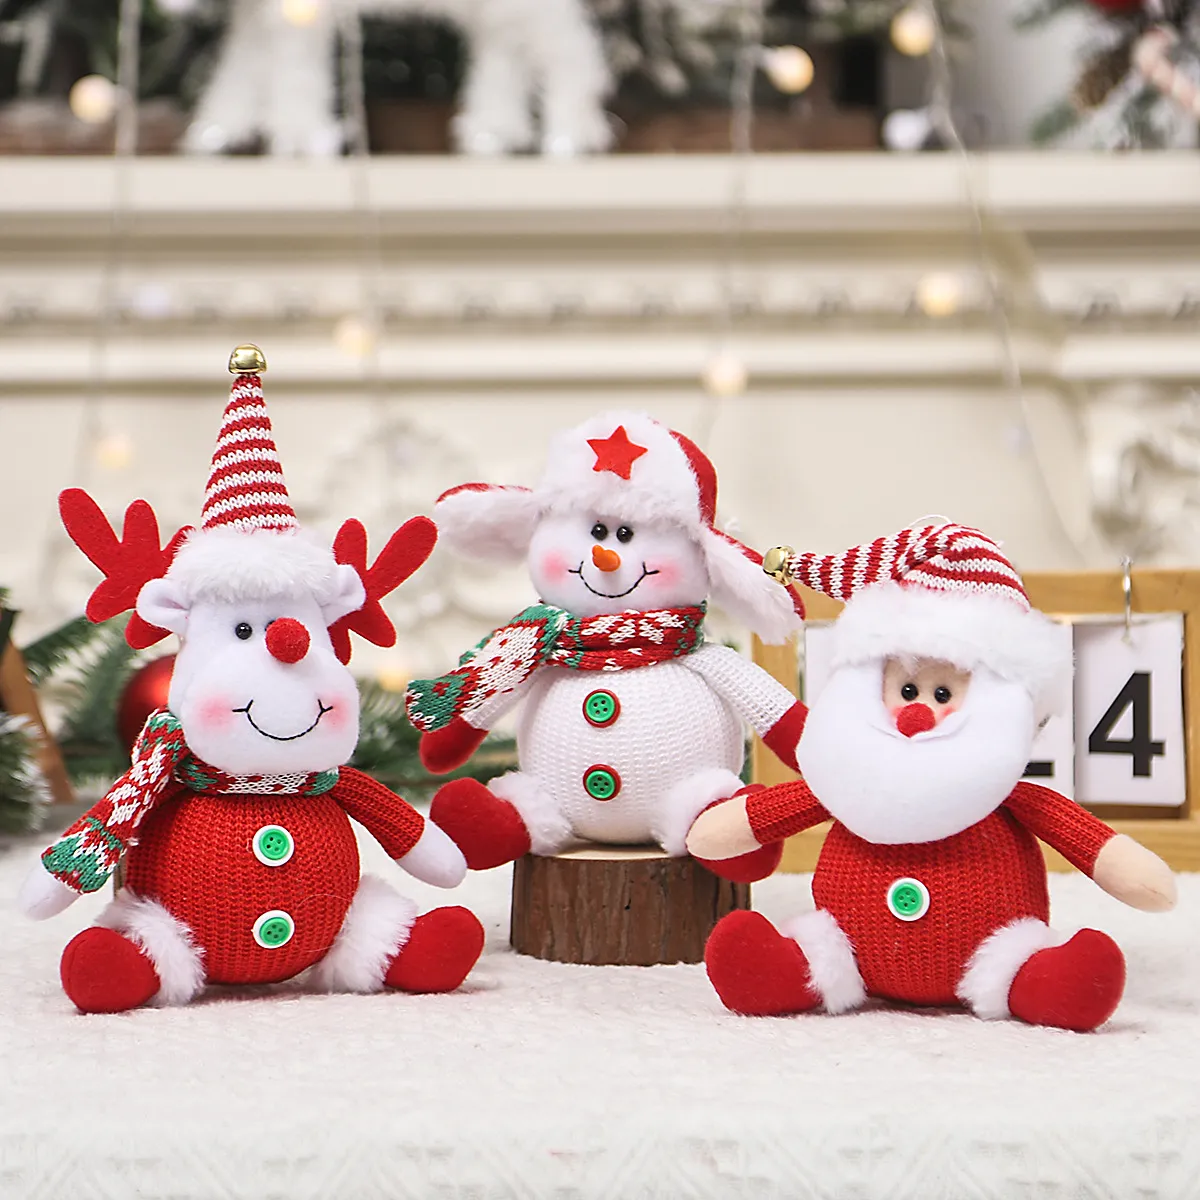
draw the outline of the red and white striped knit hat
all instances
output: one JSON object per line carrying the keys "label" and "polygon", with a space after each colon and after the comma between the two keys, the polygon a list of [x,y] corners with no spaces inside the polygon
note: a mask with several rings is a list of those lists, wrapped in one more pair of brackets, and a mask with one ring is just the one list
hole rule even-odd
{"label": "red and white striped knit hat", "polygon": [[[199,529],[192,531],[177,553],[166,575],[192,600],[203,598],[231,601],[285,595],[307,587],[324,606],[337,589],[337,565],[331,547],[322,545],[301,530],[289,497],[258,371],[240,371],[234,380],[213,455]],[[260,355],[252,346],[238,349],[253,350],[264,370]]]}
{"label": "red and white striped knit hat", "polygon": [[938,518],[928,518],[893,535],[832,555],[792,554],[787,568],[797,582],[846,603],[836,626],[833,666],[858,664],[888,657],[937,659],[950,662],[967,671],[985,666],[1002,678],[1025,685],[1041,718],[1059,708],[1071,670],[1070,654],[1048,618],[1032,609],[1021,578],[995,541],[979,531]]}
{"label": "red and white striped knit hat", "polygon": [[605,413],[553,438],[542,478],[535,489],[471,483],[450,490],[440,497],[433,512],[441,538],[465,555],[497,561],[519,561],[525,557],[539,519],[550,513],[602,513],[608,517],[672,523],[686,530],[704,551],[713,601],[768,642],[780,642],[798,629],[803,610],[798,595],[763,573],[760,555],[716,528],[717,478],[713,464],[693,442],[642,413]]}

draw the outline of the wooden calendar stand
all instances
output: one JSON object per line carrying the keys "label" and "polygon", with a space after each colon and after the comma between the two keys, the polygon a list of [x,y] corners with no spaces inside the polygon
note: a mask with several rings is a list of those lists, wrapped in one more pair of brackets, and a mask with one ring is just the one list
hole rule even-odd
{"label": "wooden calendar stand", "polygon": [[[1153,809],[1127,805],[1088,806],[1117,830],[1139,840],[1178,871],[1200,871],[1200,570],[1137,569],[1130,572],[1132,615],[1179,613],[1183,618],[1182,682],[1186,789],[1178,807]],[[1032,574],[1023,577],[1032,605],[1050,615],[1063,618],[1102,615],[1125,616],[1124,574],[1120,571]],[[767,646],[754,639],[753,659],[794,693],[799,689],[798,653],[795,645]],[[793,872],[813,871],[829,825],[822,825],[788,840],[780,870]],[[752,753],[753,778],[768,785],[795,777],[756,737]],[[798,586],[810,620],[826,621],[835,619],[843,606],[838,602]],[[1056,852],[1043,845],[1048,867],[1053,870],[1072,869]]]}

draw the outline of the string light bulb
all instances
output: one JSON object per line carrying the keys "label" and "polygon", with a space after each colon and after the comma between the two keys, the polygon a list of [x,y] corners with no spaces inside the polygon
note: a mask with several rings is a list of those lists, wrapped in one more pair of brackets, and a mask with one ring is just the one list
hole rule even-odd
{"label": "string light bulb", "polygon": [[70,90],[68,100],[70,110],[75,117],[86,124],[102,124],[107,122],[113,117],[117,102],[117,90],[112,81],[101,75],[88,75],[77,80]]}
{"label": "string light bulb", "polygon": [[807,90],[813,81],[815,70],[812,58],[804,49],[792,44],[764,49],[762,53],[763,68],[774,87],[785,94],[800,94]]}
{"label": "string light bulb", "polygon": [[376,673],[376,679],[380,687],[389,692],[396,693],[401,693],[405,691],[411,678],[411,673],[403,662],[395,659],[388,659],[381,664]]}
{"label": "string light bulb", "polygon": [[954,315],[961,306],[963,295],[963,285],[958,275],[948,272],[935,272],[922,277],[917,284],[915,300],[917,305],[926,316],[933,318],[944,318]]}
{"label": "string light bulb", "polygon": [[885,146],[890,150],[911,152],[921,150],[929,139],[933,131],[933,119],[928,109],[917,109],[913,110],[897,109],[888,114],[882,123],[881,134]]}
{"label": "string light bulb", "polygon": [[115,472],[125,470],[131,464],[133,457],[133,444],[130,437],[123,433],[110,433],[99,438],[95,444],[94,455],[97,462],[104,469]]}
{"label": "string light bulb", "polygon": [[289,24],[296,27],[307,27],[313,25],[317,20],[320,9],[320,0],[280,0],[281,12],[284,20]]}
{"label": "string light bulb", "polygon": [[732,398],[745,392],[748,382],[748,370],[740,358],[727,351],[721,351],[714,355],[706,365],[702,374],[702,383],[706,391],[711,395],[722,398]]}
{"label": "string light bulb", "polygon": [[936,18],[926,3],[915,3],[909,5],[896,14],[890,25],[890,35],[892,43],[899,52],[910,57],[921,57],[929,54],[935,43],[937,35]]}
{"label": "string light bulb", "polygon": [[338,350],[349,358],[366,359],[375,346],[375,335],[372,326],[360,316],[350,314],[340,319],[334,329],[333,339]]}

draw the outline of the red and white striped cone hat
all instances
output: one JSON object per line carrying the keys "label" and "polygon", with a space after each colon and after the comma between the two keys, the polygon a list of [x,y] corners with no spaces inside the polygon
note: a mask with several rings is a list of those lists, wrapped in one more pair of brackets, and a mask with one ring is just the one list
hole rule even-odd
{"label": "red and white striped cone hat", "polygon": [[177,553],[166,576],[181,586],[189,600],[205,598],[228,601],[288,595],[307,588],[324,608],[345,590],[332,549],[302,531],[291,503],[263,394],[261,375],[267,366],[259,348],[249,345],[235,348],[228,367],[235,376],[215,447],[203,507],[201,528],[192,531]]}
{"label": "red and white striped cone hat", "polygon": [[760,555],[716,527],[717,477],[712,463],[691,440],[643,414],[607,412],[553,438],[542,478],[535,489],[472,483],[452,489],[440,497],[433,512],[441,538],[464,555],[496,561],[520,561],[525,557],[539,519],[549,513],[598,511],[632,521],[667,521],[685,529],[703,549],[714,602],[769,643],[782,641],[798,629],[803,610],[798,594],[763,573]]}
{"label": "red and white striped cone hat", "polygon": [[1071,676],[1071,657],[1050,620],[1032,608],[1020,576],[1003,553],[999,543],[979,531],[941,518],[927,518],[893,535],[833,555],[789,554],[786,573],[797,582],[846,603],[836,626],[833,666],[859,664],[889,657],[938,659],[967,670],[986,667],[1002,678],[1025,685],[1041,718],[1059,709]]}

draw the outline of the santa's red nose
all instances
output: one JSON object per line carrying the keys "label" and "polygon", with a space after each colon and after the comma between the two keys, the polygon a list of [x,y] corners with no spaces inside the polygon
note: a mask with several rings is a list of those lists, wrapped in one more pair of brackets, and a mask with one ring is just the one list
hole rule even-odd
{"label": "santa's red nose", "polygon": [[304,625],[295,619],[285,617],[272,620],[266,630],[266,646],[271,655],[283,663],[293,664],[302,660],[308,651],[310,644],[310,636]]}
{"label": "santa's red nose", "polygon": [[896,714],[896,724],[899,731],[906,737],[911,737],[918,733],[930,730],[936,725],[936,720],[932,711],[927,705],[920,703],[914,703],[906,706]]}

